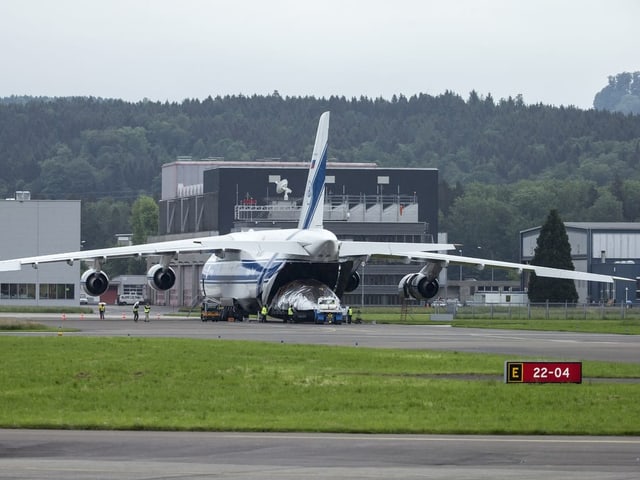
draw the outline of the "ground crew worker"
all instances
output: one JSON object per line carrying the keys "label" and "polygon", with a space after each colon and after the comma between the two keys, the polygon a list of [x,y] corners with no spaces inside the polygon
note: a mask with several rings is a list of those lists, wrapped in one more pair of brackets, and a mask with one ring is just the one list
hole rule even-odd
{"label": "ground crew worker", "polygon": [[293,323],[293,309],[291,305],[290,304],[287,313],[287,317],[289,322]]}
{"label": "ground crew worker", "polygon": [[98,306],[99,312],[99,316],[100,320],[104,320],[105,313],[106,307],[106,303],[104,302],[99,302]]}
{"label": "ground crew worker", "polygon": [[139,308],[139,303],[140,302],[136,301],[133,306],[133,318],[134,322],[137,322],[139,317],[139,312],[138,314]]}
{"label": "ground crew worker", "polygon": [[260,312],[261,318],[260,317],[260,322],[262,323],[266,322],[268,311],[267,306],[265,305],[263,305]]}
{"label": "ground crew worker", "polygon": [[145,320],[143,321],[148,322],[150,322],[150,317],[149,319],[150,313],[150,306],[148,302],[147,302],[144,307]]}
{"label": "ground crew worker", "polygon": [[353,312],[351,307],[349,305],[347,312],[347,323],[350,324],[352,323],[352,316]]}

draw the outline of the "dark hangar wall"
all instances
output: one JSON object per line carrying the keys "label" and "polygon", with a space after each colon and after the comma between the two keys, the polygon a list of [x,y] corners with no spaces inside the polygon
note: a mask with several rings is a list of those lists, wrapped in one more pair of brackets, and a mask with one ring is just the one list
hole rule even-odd
{"label": "dark hangar wall", "polygon": [[[306,167],[285,167],[263,166],[258,165],[249,167],[220,167],[205,171],[203,181],[203,192],[207,202],[206,209],[213,208],[217,210],[217,215],[207,214],[209,218],[217,217],[215,228],[222,234],[229,233],[233,225],[233,206],[248,197],[255,199],[258,205],[266,204],[283,196],[276,193],[276,185],[268,181],[270,175],[279,175],[283,179],[287,179],[291,190],[290,199],[300,199],[303,193],[308,171]],[[326,194],[341,195],[375,195],[379,192],[378,177],[388,177],[390,183],[382,185],[382,195],[392,195],[399,193],[403,195],[417,194],[419,206],[419,221],[427,222],[430,233],[437,239],[438,225],[438,169],[380,168],[328,168],[326,175],[335,177],[335,183],[326,185]]]}

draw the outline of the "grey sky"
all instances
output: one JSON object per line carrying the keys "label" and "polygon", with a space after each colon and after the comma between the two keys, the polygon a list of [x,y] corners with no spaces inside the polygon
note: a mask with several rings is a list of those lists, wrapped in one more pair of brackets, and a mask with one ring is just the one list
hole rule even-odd
{"label": "grey sky", "polygon": [[390,98],[394,94],[412,95],[420,92],[436,95],[450,89],[466,98],[471,90],[499,99],[522,94],[525,102],[591,108],[594,94],[606,85],[608,75],[640,69],[640,0],[293,0],[95,0],[0,0],[0,51],[1,55],[0,96],[19,95],[116,97],[135,102],[142,99],[180,101],[184,99],[231,94],[268,94],[277,89],[282,96],[361,96]]}

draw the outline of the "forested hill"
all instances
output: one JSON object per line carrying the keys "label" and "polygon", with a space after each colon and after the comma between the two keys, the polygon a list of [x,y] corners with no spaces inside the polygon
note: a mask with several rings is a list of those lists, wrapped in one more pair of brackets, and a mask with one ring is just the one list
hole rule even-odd
{"label": "forested hill", "polygon": [[603,186],[617,177],[640,179],[640,117],[597,111],[524,104],[520,98],[495,102],[491,97],[481,98],[473,92],[466,100],[452,93],[395,98],[390,101],[364,98],[350,99],[281,98],[277,93],[269,96],[209,98],[203,101],[187,100],[181,103],[128,102],[90,98],[74,98],[5,100],[0,106],[0,194],[9,195],[15,190],[28,189],[38,198],[93,198],[107,195],[124,198],[143,192],[158,195],[160,166],[183,154],[197,158],[220,157],[230,160],[252,160],[261,158],[306,159],[310,155],[317,119],[322,111],[331,110],[330,155],[340,161],[354,162],[367,161],[387,166],[439,167],[443,179],[452,184],[459,182],[511,183],[524,179],[558,178],[591,180]]}
{"label": "forested hill", "polygon": [[382,166],[437,167],[441,172],[442,229],[448,231],[453,241],[484,248],[485,254],[512,260],[517,254],[517,231],[541,223],[551,208],[557,208],[566,221],[640,221],[640,116],[603,111],[525,104],[521,97],[495,101],[490,95],[482,97],[473,92],[465,99],[451,92],[436,96],[395,97],[391,100],[299,97],[283,98],[276,92],[268,96],[230,96],[172,103],[144,102],[135,103],[93,98],[36,98],[12,97],[0,101],[0,194],[10,198],[15,190],[31,190],[32,198],[83,199],[83,237],[88,246],[98,246],[117,231],[127,231],[126,204],[142,193],[159,196],[161,165],[186,154],[198,159],[218,156],[228,160],[280,159],[305,161],[310,157],[318,118],[323,111],[331,110],[330,157],[344,162],[375,162]]}

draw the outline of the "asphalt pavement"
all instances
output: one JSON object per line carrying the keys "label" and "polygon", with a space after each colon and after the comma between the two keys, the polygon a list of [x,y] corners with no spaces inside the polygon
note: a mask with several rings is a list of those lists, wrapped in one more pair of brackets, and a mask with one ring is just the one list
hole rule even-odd
{"label": "asphalt pavement", "polygon": [[[195,478],[264,479],[288,478],[347,479],[429,478],[436,479],[520,479],[611,480],[640,478],[640,437],[478,436],[448,435],[364,435],[185,432],[152,432],[0,430],[0,479],[58,480]],[[569,360],[600,360],[640,363],[640,343],[637,336],[451,328],[447,326],[359,325],[323,325],[244,322],[201,322],[196,312],[193,317],[178,316],[171,309],[153,308],[150,323],[132,322],[128,307],[110,307],[105,320],[98,320],[96,315],[1,315],[35,320],[52,326],[78,330],[61,334],[79,336],[132,336],[259,340],[263,341],[380,348],[430,349],[510,354],[515,361],[523,356]],[[58,333],[2,332],[8,335],[54,335]]]}
{"label": "asphalt pavement", "polygon": [[335,434],[171,432],[65,431],[45,430],[0,430],[0,479],[56,480],[149,479],[296,479],[311,478],[323,480],[348,479],[499,479],[611,480],[640,478],[640,439],[613,437],[547,437],[424,435],[339,435]]}

